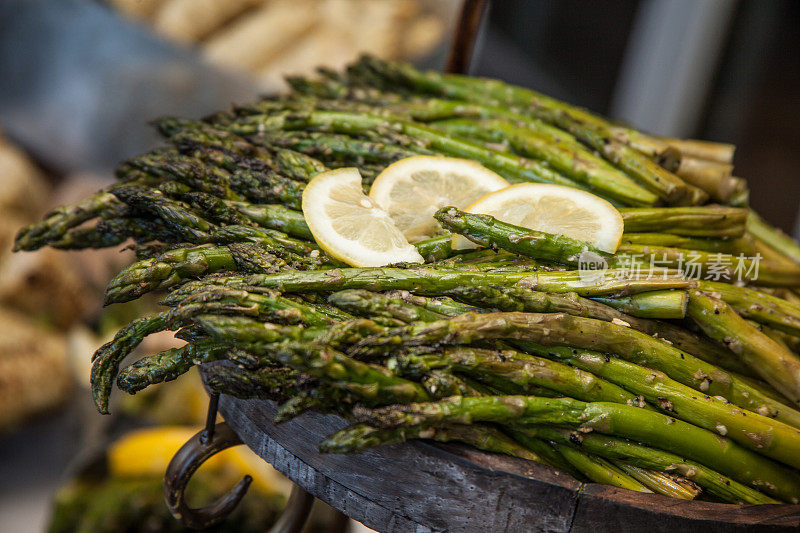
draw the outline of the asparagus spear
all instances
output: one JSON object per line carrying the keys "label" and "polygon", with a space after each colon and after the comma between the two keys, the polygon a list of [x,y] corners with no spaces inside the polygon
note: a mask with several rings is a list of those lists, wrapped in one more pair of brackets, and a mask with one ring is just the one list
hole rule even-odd
{"label": "asparagus spear", "polygon": [[208,341],[200,341],[177,348],[172,348],[139,360],[119,372],[116,382],[120,389],[130,394],[134,394],[150,385],[174,380],[187,372],[195,365],[217,360],[224,356],[227,349]]}
{"label": "asparagus spear", "polygon": [[582,433],[569,430],[540,426],[523,428],[525,433],[570,445],[575,445],[588,452],[613,460],[623,460],[642,467],[660,471],[674,472],[700,485],[710,493],[728,502],[740,504],[773,504],[779,501],[717,472],[696,461],[689,461],[685,458],[659,449],[645,446],[620,438],[594,433]]}
{"label": "asparagus spear", "polygon": [[255,398],[277,400],[289,398],[301,393],[302,389],[299,384],[301,377],[298,373],[285,367],[267,367],[251,370],[222,361],[207,363],[205,367],[205,381],[210,388],[219,393],[227,394],[240,398]]}
{"label": "asparagus spear", "polygon": [[[633,305],[640,306],[637,297],[641,296],[645,306],[652,304],[653,292],[645,292],[627,297],[617,298],[593,297],[599,302],[609,304],[605,306],[569,293],[561,295],[542,293],[521,287],[476,286],[460,287],[445,292],[459,299],[486,308],[493,308],[503,311],[548,312],[563,312],[577,316],[583,316],[623,324],[656,338],[660,338],[670,343],[679,349],[714,365],[749,376],[754,375],[747,365],[743,364],[728,350],[683,328],[667,322],[648,320],[618,312],[614,309]],[[445,315],[452,316],[468,312],[476,312],[476,309],[463,304],[454,306],[451,304]],[[687,295],[682,291],[669,291],[681,294],[680,303],[684,312]],[[416,295],[417,305],[424,305],[426,300]]]}
{"label": "asparagus spear", "polygon": [[358,421],[377,427],[388,428],[421,426],[425,427],[446,423],[468,424],[478,422],[524,425],[552,424],[626,438],[679,454],[705,465],[776,498],[793,503],[800,502],[800,479],[790,470],[717,434],[659,413],[621,404],[598,402],[588,403],[566,398],[541,398],[526,396],[488,396],[484,397],[454,397],[434,402],[416,403],[373,409],[356,408],[353,413]]}
{"label": "asparagus spear", "polygon": [[640,208],[627,208],[619,209],[624,221],[626,233],[647,232],[661,232],[691,237],[736,238],[744,236],[748,210],[739,208],[709,205],[700,207]]}
{"label": "asparagus spear", "polygon": [[645,232],[647,233],[624,233],[621,244],[626,245],[642,245],[660,248],[677,248],[734,254],[744,253],[750,255],[755,255],[755,247],[751,240],[746,237],[731,239],[720,239],[689,237],[664,233]]}
{"label": "asparagus spear", "polygon": [[747,219],[747,228],[749,232],[772,248],[791,260],[795,263],[800,264],[800,247],[795,240],[785,234],[780,230],[771,226],[758,216],[754,211],[750,210]]}
{"label": "asparagus spear", "polygon": [[628,315],[640,318],[669,319],[679,319],[685,316],[688,297],[686,291],[672,290],[654,291],[641,293],[620,298],[595,298],[594,300],[614,308]]}
{"label": "asparagus spear", "polygon": [[[597,476],[604,473],[608,477],[608,471],[591,457],[587,456],[583,458],[573,456],[573,461],[564,461],[564,446],[560,444],[550,446],[546,443],[530,436],[530,432],[520,428],[507,428],[506,431],[517,441],[529,449],[536,451],[541,457],[546,458],[546,462],[572,475],[577,479],[581,479],[585,476],[590,479],[597,480]],[[673,493],[678,490],[674,481],[664,474],[649,470],[638,474],[648,479],[650,487],[661,493]],[[479,395],[491,395],[497,393],[486,387]],[[630,478],[622,476],[621,483],[630,482]],[[614,482],[614,476],[610,482]],[[682,495],[686,492],[681,490]]]}
{"label": "asparagus spear", "polygon": [[641,468],[629,464],[622,461],[612,461],[611,463],[619,469],[638,481],[648,488],[655,492],[678,499],[691,500],[695,498],[701,491],[700,487],[688,480],[684,478],[676,476],[670,476],[665,473]]}
{"label": "asparagus spear", "polygon": [[448,235],[438,236],[413,243],[417,248],[419,253],[425,258],[426,262],[432,262],[444,259],[452,255],[453,252],[451,246],[452,238]]}
{"label": "asparagus spear", "polygon": [[706,141],[689,139],[664,138],[663,141],[678,149],[684,155],[700,159],[726,164],[732,163],[735,146],[731,144]]}
{"label": "asparagus spear", "polygon": [[339,161],[360,166],[365,163],[381,163],[385,165],[403,158],[430,152],[421,146],[412,149],[404,146],[400,147],[390,143],[355,138],[345,135],[317,133],[276,131],[259,135],[262,141],[289,148],[327,162],[332,161]]}
{"label": "asparagus spear", "polygon": [[254,204],[243,202],[229,202],[228,205],[252,221],[262,227],[277,230],[286,233],[290,236],[313,241],[313,237],[304,219],[302,212],[291,209],[279,204]]}
{"label": "asparagus spear", "polygon": [[327,297],[328,302],[355,315],[366,317],[379,316],[398,319],[408,323],[418,321],[429,322],[444,318],[444,315],[410,303],[401,298],[358,289],[350,289],[333,293]]}
{"label": "asparagus spear", "polygon": [[168,323],[168,314],[164,312],[136,319],[124,328],[117,332],[113,340],[100,347],[93,356],[93,363],[90,377],[93,400],[101,414],[108,414],[108,402],[114,379],[118,373],[121,361],[148,335],[164,330]]}
{"label": "asparagus spear", "polygon": [[[47,245],[54,249],[67,250],[75,250],[91,248],[104,248],[116,246],[122,244],[131,236],[149,240],[155,235],[162,233],[155,226],[144,221],[129,219],[114,219],[110,220],[102,220],[92,227],[81,227],[70,229],[60,237],[48,241]],[[159,240],[170,240],[174,236],[164,233]]]}
{"label": "asparagus spear", "polygon": [[696,290],[691,290],[690,294],[688,314],[710,337],[723,342],[759,375],[779,391],[795,405],[800,405],[800,358],[750,325],[743,319],[726,303]]}
{"label": "asparagus spear", "polygon": [[148,174],[159,177],[164,181],[175,180],[195,190],[211,194],[217,197],[229,200],[242,200],[242,196],[234,190],[230,172],[224,169],[204,164],[200,161],[189,156],[177,153],[166,153],[153,152],[127,160],[126,167],[140,170]]}
{"label": "asparagus spear", "polygon": [[157,189],[150,189],[140,186],[126,186],[114,189],[113,193],[118,198],[135,209],[145,212],[151,216],[160,219],[169,230],[189,241],[194,242],[198,241],[204,242],[208,240],[208,233],[216,226],[195,213],[190,206],[183,202],[170,199]]}
{"label": "asparagus spear", "polygon": [[92,394],[99,411],[104,414],[108,414],[108,402],[113,382],[119,371],[119,365],[148,335],[169,329],[177,329],[184,326],[199,314],[215,312],[235,312],[295,323],[299,322],[322,328],[318,330],[294,328],[274,326],[262,327],[265,335],[270,334],[278,341],[281,334],[299,337],[304,334],[313,337],[326,331],[332,321],[313,308],[281,297],[273,292],[256,294],[219,287],[206,288],[201,292],[196,291],[196,284],[183,288],[190,296],[177,294],[167,303],[180,304],[170,311],[158,313],[137,319],[118,331],[113,340],[100,347],[94,354],[91,375]]}
{"label": "asparagus spear", "polygon": [[151,291],[170,287],[186,279],[221,270],[236,270],[236,262],[227,247],[210,247],[205,245],[200,247],[182,248],[170,250],[156,258],[142,260],[122,270],[110,281],[106,291],[105,304],[129,301]]}
{"label": "asparagus spear", "polygon": [[706,281],[702,281],[697,283],[699,289],[725,302],[743,316],[792,335],[800,335],[800,302],[792,302],[765,292],[725,283]]}
{"label": "asparagus spear", "polygon": [[505,454],[547,464],[544,460],[532,450],[520,445],[497,429],[482,424],[462,425],[456,424],[433,428],[412,428],[380,429],[361,424],[354,424],[329,436],[319,445],[320,453],[350,453],[363,451],[376,446],[403,442],[409,439],[427,439],[443,442],[455,441],[465,443],[486,451]]}
{"label": "asparagus spear", "polygon": [[618,256],[630,256],[633,261],[641,261],[645,263],[657,264],[659,267],[682,268],[690,277],[698,279],[722,279],[732,283],[748,281],[766,286],[794,286],[800,284],[800,265],[784,265],[747,257],[742,254],[736,256],[728,254],[673,248],[662,248],[640,245],[621,245],[617,252]]}
{"label": "asparagus spear", "polygon": [[712,199],[725,203],[729,201],[733,195],[739,191],[743,184],[738,178],[732,176],[733,165],[705,160],[683,155],[675,173],[685,181],[705,191]]}
{"label": "asparagus spear", "polygon": [[553,170],[539,161],[510,155],[462,139],[450,137],[422,124],[406,121],[393,121],[379,116],[339,111],[320,111],[316,111],[271,115],[255,115],[241,119],[231,125],[232,131],[246,135],[285,129],[293,130],[302,129],[309,129],[339,133],[357,134],[376,129],[395,129],[409,136],[423,139],[430,143],[431,148],[446,155],[468,158],[476,160],[514,182],[526,182],[553,183],[581,189],[586,188]]}
{"label": "asparagus spear", "polygon": [[[558,467],[578,478],[583,477],[563,457],[545,442],[516,434],[514,441],[499,431],[483,424],[457,425],[448,425],[437,427],[417,427],[386,429],[381,429],[362,424],[355,424],[328,436],[320,445],[320,451],[324,453],[349,453],[361,451],[380,445],[398,443],[413,438],[423,438],[446,442],[455,440],[469,444],[484,450],[523,458]],[[581,465],[592,470],[602,468],[597,463]],[[575,462],[581,462],[580,458],[575,458]],[[629,479],[624,476],[619,476],[623,479]]]}
{"label": "asparagus spear", "polygon": [[[306,270],[326,267],[327,258],[306,248],[309,252],[308,257],[304,257],[290,250],[285,249],[280,241],[265,233],[254,231],[249,233],[255,242],[251,243],[234,242],[225,246],[200,245],[202,246],[171,249],[156,257],[141,260],[122,270],[110,281],[106,291],[105,304],[124,302],[137,298],[150,291],[168,288],[191,278],[226,270],[236,270],[242,272],[274,273],[285,268]],[[232,235],[229,231],[214,232],[212,240],[217,240],[219,235]]]}
{"label": "asparagus spear", "polygon": [[189,142],[206,146],[213,146],[225,149],[231,153],[259,160],[274,169],[273,153],[261,146],[254,144],[226,129],[216,127],[209,123],[187,119],[172,117],[164,117],[150,122],[161,135],[177,145]]}
{"label": "asparagus spear", "polygon": [[[670,203],[702,204],[708,197],[704,192],[687,184],[645,156],[619,141],[620,137],[643,139],[642,135],[632,130],[611,126],[601,118],[530,90],[512,86],[494,80],[478,79],[439,74],[431,71],[421,72],[408,65],[396,63],[389,64],[370,57],[361,59],[373,71],[386,78],[400,82],[421,91],[469,101],[484,101],[488,98],[509,107],[515,108],[564,129],[601,154],[607,159],[624,170],[632,177]],[[655,141],[662,153],[670,148],[662,142]]]}
{"label": "asparagus spear", "polygon": [[[741,445],[779,460],[783,460],[782,451],[796,447],[800,436],[800,429],[771,419],[750,411],[740,410],[722,398],[705,395],[670,378],[666,374],[596,352],[572,349],[567,347],[549,347],[526,342],[520,347],[575,366],[618,385],[642,397],[668,414],[684,421],[727,436]],[[773,438],[784,441],[780,445]]]}
{"label": "asparagus spear", "polygon": [[455,316],[467,312],[480,312],[479,308],[458,302],[448,297],[426,297],[413,294],[408,291],[399,290],[387,292],[387,296],[400,299],[416,306],[421,307],[444,316]]}
{"label": "asparagus spear", "polygon": [[[719,253],[713,254],[692,250],[657,248],[639,245],[624,245],[620,247],[616,256],[612,256],[579,241],[560,235],[553,235],[508,224],[487,215],[477,215],[463,212],[453,207],[445,207],[436,212],[435,217],[446,229],[464,236],[479,245],[507,250],[532,258],[575,265],[579,264],[586,254],[591,254],[591,259],[613,267],[624,266],[646,261],[648,257],[659,260],[658,266],[651,266],[654,272],[663,267],[684,268],[689,275],[708,277],[712,275],[731,280],[741,278],[757,281],[761,284],[782,286],[800,284],[800,268],[761,263],[757,269],[753,260]],[[696,266],[699,272],[693,272]]]}
{"label": "asparagus spear", "polygon": [[563,446],[557,448],[559,453],[571,464],[585,475],[592,481],[615,486],[639,492],[652,493],[652,491],[643,484],[610,462],[598,457],[589,456],[575,449]]}
{"label": "asparagus spear", "polygon": [[484,141],[507,142],[521,155],[544,160],[565,175],[585,185],[602,196],[615,200],[625,205],[636,206],[654,205],[659,199],[656,195],[638,185],[625,174],[599,158],[583,150],[578,152],[573,146],[564,146],[555,142],[552,136],[539,134],[535,130],[515,125],[507,121],[495,119],[470,120],[466,119],[453,119],[434,123],[436,127],[453,134],[468,137],[476,135]]}
{"label": "asparagus spear", "polygon": [[112,192],[100,191],[75,204],[59,207],[47,214],[43,220],[23,228],[17,233],[14,246],[14,251],[24,250],[31,251],[38,249],[52,241],[62,238],[68,230],[96,217],[105,211],[114,210],[119,210],[121,203]]}
{"label": "asparagus spear", "polygon": [[579,272],[483,272],[453,271],[423,268],[399,268],[381,267],[377,268],[337,268],[324,271],[286,272],[269,275],[227,276],[216,278],[215,283],[232,287],[249,286],[276,289],[287,292],[323,292],[347,289],[364,289],[376,291],[389,290],[407,290],[422,294],[440,295],[445,291],[468,285],[518,286],[545,292],[557,293],[574,292],[582,296],[623,295],[662,289],[686,288],[690,283],[672,271],[665,280],[661,276],[652,279],[630,278],[626,272],[607,270],[602,280],[582,280]]}
{"label": "asparagus spear", "polygon": [[563,235],[556,235],[520,227],[500,221],[489,215],[467,213],[454,207],[443,207],[433,215],[445,229],[464,236],[474,243],[494,249],[502,249],[535,259],[573,265],[579,265],[581,254],[589,253],[614,265],[614,257],[583,242]]}
{"label": "asparagus spear", "polygon": [[530,392],[530,387],[543,387],[567,396],[587,401],[606,401],[618,403],[633,403],[637,399],[635,395],[603,379],[599,379],[588,372],[545,359],[519,353],[512,350],[496,351],[466,347],[452,347],[435,354],[423,355],[406,355],[398,356],[392,368],[401,368],[403,375],[418,374],[437,368],[448,368],[453,372],[464,373],[489,385],[498,390],[506,390],[505,385],[513,385],[515,389]]}
{"label": "asparagus spear", "polygon": [[[361,402],[367,405],[386,405],[399,402],[424,401],[431,397],[420,384],[398,377],[384,367],[355,360],[329,347],[300,342],[282,342],[275,345],[266,345],[261,343],[248,345],[248,350],[256,354],[263,354],[296,370],[325,380],[330,385],[347,391],[357,396]],[[214,333],[221,339],[228,339],[222,327],[215,326]],[[212,317],[216,320],[222,317]]]}
{"label": "asparagus spear", "polygon": [[375,350],[381,347],[390,348],[399,344],[410,346],[445,344],[470,344],[478,341],[500,339],[530,341],[546,345],[565,345],[617,354],[621,358],[664,372],[671,378],[692,388],[711,395],[724,397],[739,407],[778,419],[799,428],[798,417],[800,413],[789,409],[741,379],[659,340],[625,326],[599,320],[556,313],[512,313],[465,314],[446,320],[403,327],[359,341],[351,353],[356,353],[361,349]]}

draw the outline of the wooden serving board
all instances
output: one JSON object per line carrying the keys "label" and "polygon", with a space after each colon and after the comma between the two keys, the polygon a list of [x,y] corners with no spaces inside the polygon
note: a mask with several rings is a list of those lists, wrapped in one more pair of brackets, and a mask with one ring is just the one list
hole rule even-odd
{"label": "wooden serving board", "polygon": [[324,437],[346,425],[346,421],[336,416],[308,413],[283,424],[275,425],[272,420],[277,408],[271,401],[241,400],[223,395],[220,400],[220,411],[227,422],[250,448],[299,486],[343,513],[381,532],[417,532],[440,531],[465,532],[529,532],[533,531],[576,532],[665,532],[800,531],[800,505],[743,506],[695,501],[681,501],[658,495],[637,493],[605,485],[580,483],[567,474],[529,461],[479,451],[466,446],[431,444],[419,441],[381,447],[358,454],[342,455],[318,453],[317,447]]}

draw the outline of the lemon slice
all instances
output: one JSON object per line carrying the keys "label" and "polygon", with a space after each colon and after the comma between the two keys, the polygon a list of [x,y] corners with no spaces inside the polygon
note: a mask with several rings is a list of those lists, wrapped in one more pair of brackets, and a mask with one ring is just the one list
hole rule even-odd
{"label": "lemon slice", "polygon": [[304,216],[312,234],[320,247],[332,256],[352,266],[381,266],[400,262],[423,263],[423,259],[415,247],[408,242],[391,218],[376,202],[363,193],[360,174],[356,168],[342,168],[318,174],[310,181],[303,192],[302,205]]}
{"label": "lemon slice", "polygon": [[508,182],[500,176],[475,162],[464,159],[429,156],[415,156],[395,162],[382,171],[372,185],[369,196],[386,210],[410,243],[433,236],[441,228],[432,215],[441,207],[454,206],[463,209],[488,193],[508,187]]}
{"label": "lemon slice", "polygon": [[[466,208],[465,211],[478,214],[488,214],[504,222],[531,229],[549,233],[562,235],[585,242],[603,251],[611,253],[616,251],[620,243],[623,231],[623,220],[621,214],[607,201],[584,191],[557,185],[525,183],[511,186],[502,190],[488,194]],[[478,247],[463,236],[454,235],[452,243],[453,249],[468,249]]]}

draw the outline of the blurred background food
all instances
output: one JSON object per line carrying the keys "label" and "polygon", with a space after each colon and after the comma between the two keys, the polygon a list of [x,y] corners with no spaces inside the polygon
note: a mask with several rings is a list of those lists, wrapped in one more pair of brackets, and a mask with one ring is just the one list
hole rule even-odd
{"label": "blurred background food", "polygon": [[[48,528],[49,533],[90,532],[95,533],[184,531],[179,523],[170,515],[163,502],[163,473],[172,457],[184,443],[196,433],[196,426],[160,426],[127,432],[111,443],[105,451],[94,456],[82,466],[76,475],[57,491]],[[275,521],[286,504],[286,495],[290,491],[289,482],[246,447],[235,447],[223,451],[206,462],[194,476],[187,490],[187,501],[198,506],[210,502],[245,475],[251,475],[253,481],[247,494],[234,512],[208,531],[238,533],[265,532]],[[314,511],[306,532],[325,532],[331,512],[320,506]]]}
{"label": "blurred background food", "polygon": [[126,15],[149,26],[159,34],[180,44],[196,47],[202,56],[216,66],[252,76],[260,84],[270,88],[281,85],[284,73],[309,74],[324,60],[325,66],[338,69],[367,51],[384,58],[418,60],[429,54],[441,44],[459,5],[458,0],[230,0],[223,2],[216,0],[109,0],[114,7]]}

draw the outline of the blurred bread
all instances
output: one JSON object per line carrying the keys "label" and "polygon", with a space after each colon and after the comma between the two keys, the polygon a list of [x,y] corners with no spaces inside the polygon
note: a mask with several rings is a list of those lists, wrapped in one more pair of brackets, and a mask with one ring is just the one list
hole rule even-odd
{"label": "blurred bread", "polygon": [[191,44],[203,39],[216,30],[250,8],[263,4],[265,0],[167,0],[154,16],[154,28],[164,35],[183,43]]}
{"label": "blurred bread", "polygon": [[0,321],[3,325],[3,333],[0,337],[0,423],[0,431],[7,431],[29,417],[56,408],[68,395],[71,384],[71,376],[67,368],[65,343],[63,337],[42,326],[37,325],[25,315],[0,309]]}
{"label": "blurred bread", "polygon": [[312,31],[319,21],[319,10],[314,8],[314,2],[307,0],[272,0],[249,16],[233,23],[213,36],[205,43],[204,54],[210,61],[224,68],[231,68],[246,72],[253,71],[287,51],[297,44],[299,39]]}
{"label": "blurred bread", "polygon": [[96,305],[97,295],[87,289],[85,282],[76,270],[74,261],[62,252],[50,249],[42,249],[34,253],[19,253],[7,255],[0,265],[0,303],[5,309],[12,308],[25,313],[34,318],[61,328],[66,328],[85,317],[88,311]]}
{"label": "blurred bread", "polygon": [[320,64],[319,57],[325,57],[325,66],[334,69],[340,69],[356,57],[352,45],[342,33],[329,29],[322,29],[309,38],[303,40],[260,69],[257,76],[262,87],[273,89],[282,86],[285,75],[304,74],[310,72]]}
{"label": "blurred bread", "polygon": [[441,42],[459,7],[461,0],[164,0],[144,2],[147,6],[129,6],[130,1],[137,5],[139,0],[111,0],[130,16],[150,18],[157,32],[177,42],[198,45],[205,57],[219,67],[253,75],[268,89],[279,89],[285,74],[311,74],[320,63],[335,69],[353,60],[360,54],[366,52],[389,59],[417,59],[429,53]]}

